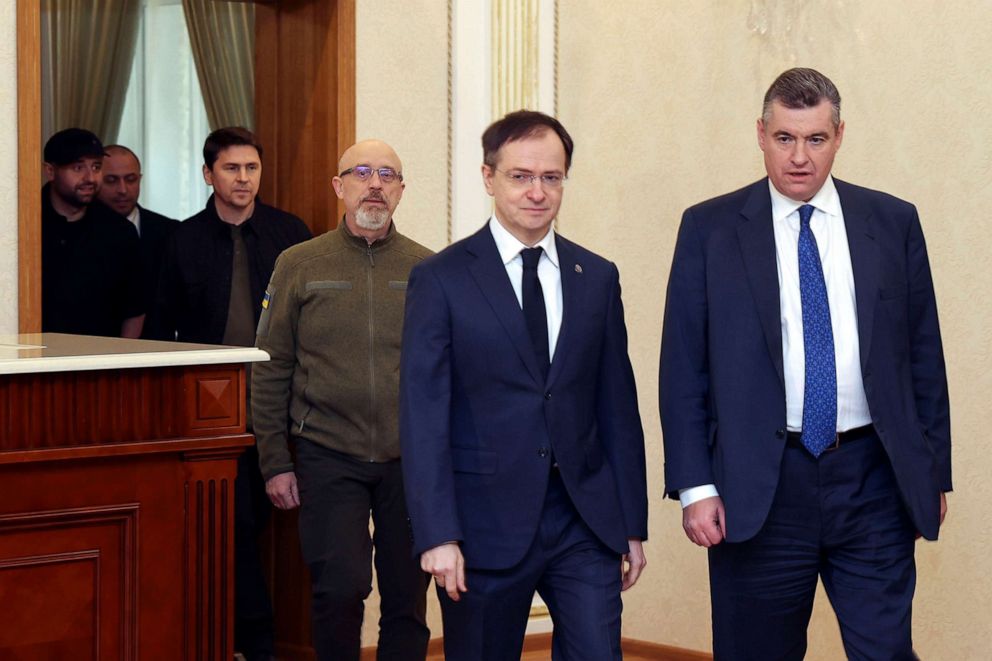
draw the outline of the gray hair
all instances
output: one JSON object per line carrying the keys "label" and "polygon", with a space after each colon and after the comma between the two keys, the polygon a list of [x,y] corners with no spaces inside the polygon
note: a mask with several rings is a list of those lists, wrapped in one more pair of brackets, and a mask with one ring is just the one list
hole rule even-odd
{"label": "gray hair", "polygon": [[832,107],[832,121],[836,129],[840,123],[840,115],[841,97],[836,87],[830,79],[816,70],[808,68],[792,68],[779,75],[766,92],[763,103],[762,120],[767,123],[770,119],[772,102],[777,101],[789,109],[799,109],[817,106],[824,100],[829,101]]}

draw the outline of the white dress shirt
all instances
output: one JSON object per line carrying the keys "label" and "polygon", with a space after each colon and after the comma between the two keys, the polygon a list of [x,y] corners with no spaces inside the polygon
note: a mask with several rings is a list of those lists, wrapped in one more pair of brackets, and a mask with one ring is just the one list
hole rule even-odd
{"label": "white dress shirt", "polygon": [[542,288],[547,316],[549,349],[549,356],[553,359],[562,320],[563,302],[559,262],[553,228],[538,242],[532,246],[527,246],[507,231],[493,214],[489,222],[489,226],[519,305],[523,308],[522,295],[522,284],[523,262],[521,252],[524,248],[541,247],[543,251],[538,264],[538,276]]}
{"label": "white dress shirt", "polygon": [[[828,177],[823,186],[808,203],[815,207],[810,226],[816,241],[825,280],[833,334],[837,383],[837,431],[844,431],[869,424],[871,419],[861,373],[854,277],[842,207],[832,177]],[[806,203],[789,199],[780,193],[769,180],[778,275],[787,420],[788,431],[801,431],[805,380],[805,361],[798,259],[798,240],[800,225],[798,209]],[[713,484],[680,490],[680,500],[683,507],[707,497],[718,495]]]}

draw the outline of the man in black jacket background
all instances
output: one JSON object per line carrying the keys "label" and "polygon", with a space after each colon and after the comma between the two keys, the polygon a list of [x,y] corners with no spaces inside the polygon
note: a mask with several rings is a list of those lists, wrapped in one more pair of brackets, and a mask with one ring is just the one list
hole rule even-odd
{"label": "man in black jacket background", "polygon": [[[167,242],[151,319],[151,332],[154,339],[254,347],[256,326],[261,313],[264,293],[279,254],[287,248],[312,237],[308,227],[297,217],[256,200],[262,171],[262,148],[254,134],[242,127],[227,127],[212,132],[205,141],[203,176],[214,191],[204,210],[182,222]],[[250,661],[271,658],[273,650],[272,608],[258,556],[257,539],[270,510],[259,468],[257,451],[253,446],[240,456],[235,491],[235,647]]]}

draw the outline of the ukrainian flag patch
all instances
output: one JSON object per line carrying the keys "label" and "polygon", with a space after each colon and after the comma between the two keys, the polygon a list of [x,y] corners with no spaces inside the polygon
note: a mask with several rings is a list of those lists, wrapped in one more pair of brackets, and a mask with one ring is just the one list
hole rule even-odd
{"label": "ukrainian flag patch", "polygon": [[267,291],[264,296],[262,303],[262,309],[267,309],[269,306],[270,301],[271,297],[271,294]]}

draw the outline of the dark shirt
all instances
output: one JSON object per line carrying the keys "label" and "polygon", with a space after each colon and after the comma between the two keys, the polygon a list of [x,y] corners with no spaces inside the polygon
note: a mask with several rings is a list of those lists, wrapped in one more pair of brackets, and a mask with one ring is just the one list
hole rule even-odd
{"label": "dark shirt", "polygon": [[[217,216],[212,195],[204,210],[181,223],[169,239],[163,259],[155,305],[150,317],[150,334],[156,339],[215,344],[223,343],[231,295],[234,248],[230,226]],[[251,323],[256,324],[261,313],[262,300],[277,257],[286,248],[311,238],[310,230],[298,217],[256,201],[253,215],[241,225],[247,255],[253,318]]]}
{"label": "dark shirt", "polygon": [[128,220],[97,200],[90,203],[81,219],[71,222],[56,212],[50,199],[50,183],[42,188],[42,331],[120,337],[122,321],[145,313],[140,279],[133,276],[142,270],[140,242],[135,228]]}

